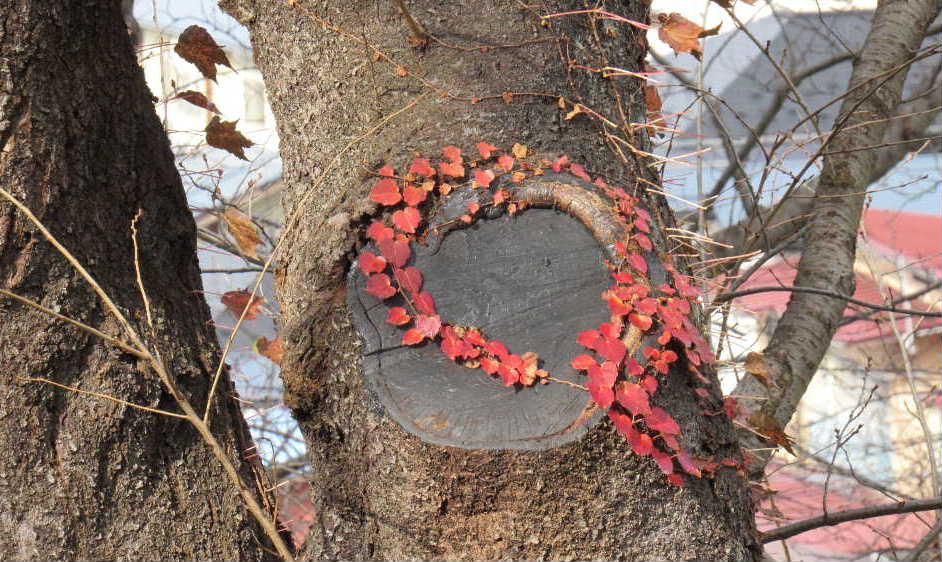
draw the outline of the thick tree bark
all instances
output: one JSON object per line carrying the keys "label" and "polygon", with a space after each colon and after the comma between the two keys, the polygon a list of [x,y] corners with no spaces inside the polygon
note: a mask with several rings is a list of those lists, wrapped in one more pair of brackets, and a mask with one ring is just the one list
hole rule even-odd
{"label": "thick tree bark", "polygon": [[[7,0],[0,9],[0,185],[33,210],[50,231],[82,262],[161,357],[193,403],[203,406],[219,353],[204,300],[195,253],[195,229],[170,150],[128,38],[119,2],[84,3]],[[154,374],[135,356],[22,303],[0,296],[0,351],[5,369],[0,384],[0,549],[3,559],[268,559],[267,542],[206,445],[186,421],[145,412],[99,398],[24,379],[38,377],[150,407],[179,411]],[[0,199],[0,286],[122,340],[126,335],[85,282],[15,206]],[[240,458],[251,442],[227,378],[219,395],[212,428],[247,482],[254,482],[253,466]],[[148,329],[135,277],[130,225],[139,208],[140,269],[155,323]]]}
{"label": "thick tree bark", "polygon": [[[453,2],[405,2],[411,17],[435,37],[424,52],[409,46],[410,27],[392,2],[260,2],[229,0],[223,7],[251,29],[257,62],[266,79],[281,134],[288,212],[302,217],[299,228],[288,228],[278,278],[287,350],[283,371],[286,393],[308,442],[318,520],[306,550],[310,558],[373,559],[438,559],[551,558],[755,560],[758,556],[751,501],[745,481],[726,470],[714,480],[692,480],[683,489],[669,486],[651,460],[639,460],[605,420],[576,443],[541,452],[465,450],[429,445],[400,428],[369,400],[359,367],[360,341],[350,324],[345,297],[345,274],[364,218],[374,210],[367,197],[372,182],[366,173],[385,160],[402,167],[416,151],[436,155],[443,146],[454,143],[468,150],[481,139],[506,147],[518,141],[550,158],[563,153],[634,188],[650,173],[626,148],[602,134],[626,135],[622,124],[645,121],[642,85],[629,77],[606,79],[586,67],[640,70],[646,47],[643,33],[630,26],[582,14],[541,21],[540,15],[585,7],[581,3]],[[736,446],[729,420],[704,417],[682,376],[667,382],[668,409],[683,423],[687,446],[696,453],[734,454]],[[415,107],[344,154],[340,168],[328,169],[333,156],[379,120],[417,99]],[[559,95],[584,104],[617,125],[609,128],[584,114],[567,121],[556,104]],[[642,1],[608,2],[604,8],[638,21],[646,21],[648,6]],[[663,202],[645,198],[664,222],[671,220]],[[643,134],[628,138],[640,149],[647,147]]]}

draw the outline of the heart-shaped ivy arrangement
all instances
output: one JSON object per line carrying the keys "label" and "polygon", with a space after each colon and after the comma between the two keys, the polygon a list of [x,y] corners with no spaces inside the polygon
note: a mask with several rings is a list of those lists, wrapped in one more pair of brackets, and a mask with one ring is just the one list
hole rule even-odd
{"label": "heart-shaped ivy arrangement", "polygon": [[[592,179],[581,164],[571,163],[566,156],[550,160],[532,158],[526,146],[517,144],[507,153],[484,141],[477,146],[481,158],[467,161],[458,147],[444,147],[441,161],[417,156],[403,175],[384,165],[369,197],[386,211],[366,228],[365,234],[374,249],[360,251],[356,264],[366,279],[365,291],[389,304],[384,322],[401,329],[403,346],[436,345],[449,360],[470,369],[478,369],[508,386],[521,390],[536,384],[567,383],[546,370],[536,352],[513,350],[478,327],[458,325],[439,315],[434,296],[425,287],[424,273],[412,264],[414,244],[440,244],[447,232],[502,213],[515,215],[532,206],[559,208],[581,221],[605,250],[612,283],[601,295],[608,308],[608,321],[572,336],[590,352],[571,358],[572,367],[587,374],[585,389],[596,407],[606,411],[618,431],[623,434],[636,454],[652,457],[671,482],[682,486],[683,478],[674,466],[695,477],[715,471],[721,463],[691,457],[679,444],[680,424],[664,409],[651,402],[665,376],[688,371],[703,387],[711,384],[698,368],[714,357],[691,318],[693,302],[699,294],[688,278],[673,266],[670,255],[657,255],[652,238],[652,216],[627,189],[611,186],[601,178]],[[443,199],[455,201],[459,189],[464,207],[451,214],[432,211]],[[733,465],[739,462],[726,459],[721,464]]]}

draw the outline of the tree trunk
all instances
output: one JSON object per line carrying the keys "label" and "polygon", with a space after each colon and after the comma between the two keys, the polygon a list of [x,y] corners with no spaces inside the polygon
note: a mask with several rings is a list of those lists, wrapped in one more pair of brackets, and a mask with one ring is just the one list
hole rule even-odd
{"label": "tree trunk", "polygon": [[[257,62],[266,80],[280,132],[289,213],[299,214],[301,228],[288,228],[278,276],[287,352],[283,373],[287,396],[308,442],[318,520],[305,552],[310,558],[369,559],[660,559],[755,560],[760,555],[754,532],[753,507],[745,481],[728,469],[713,479],[691,479],[683,489],[669,486],[652,461],[632,455],[626,442],[604,420],[576,442],[543,451],[461,449],[432,445],[405,431],[369,398],[360,368],[361,345],[346,307],[346,273],[363,223],[374,209],[367,196],[374,181],[367,173],[386,161],[402,169],[416,152],[437,156],[444,145],[455,144],[468,151],[481,139],[506,148],[518,141],[550,159],[562,154],[637,191],[668,227],[671,219],[664,201],[647,195],[638,177],[657,181],[646,162],[606,134],[621,136],[643,150],[649,147],[644,135],[629,133],[626,124],[646,121],[642,84],[627,76],[604,78],[598,70],[606,66],[640,72],[646,47],[643,31],[622,23],[584,14],[541,20],[540,15],[586,8],[579,2],[407,2],[409,17],[402,16],[395,2],[259,2],[227,0],[223,7],[250,28]],[[721,416],[704,417],[682,375],[666,382],[670,412],[683,421],[686,446],[696,453],[737,451],[730,422]],[[648,4],[637,1],[603,2],[604,9],[637,21],[647,21]],[[416,105],[342,154],[339,167],[329,163],[343,148],[386,116],[414,101]],[[567,121],[556,102],[559,96],[584,104],[616,125],[611,127],[585,112]],[[409,36],[424,30],[434,37],[425,49],[410,47]]]}
{"label": "tree trunk", "polygon": [[[28,207],[92,274],[153,348],[158,351],[193,404],[203,406],[218,357],[211,319],[203,298],[195,252],[195,229],[170,150],[128,38],[119,2],[59,2],[3,1],[0,39],[0,185]],[[138,410],[109,400],[26,379],[39,378],[150,407],[179,411],[154,374],[138,358],[73,326],[5,296],[0,296],[0,350],[6,371],[0,383],[0,551],[5,559],[268,559],[267,542],[206,445],[186,421]],[[122,340],[126,334],[81,277],[15,206],[0,198],[0,287]],[[241,460],[251,441],[227,377],[218,398],[213,430],[247,482],[255,482],[252,465]],[[130,226],[139,209],[144,213],[137,224],[141,274],[155,322],[149,329],[136,283]]]}

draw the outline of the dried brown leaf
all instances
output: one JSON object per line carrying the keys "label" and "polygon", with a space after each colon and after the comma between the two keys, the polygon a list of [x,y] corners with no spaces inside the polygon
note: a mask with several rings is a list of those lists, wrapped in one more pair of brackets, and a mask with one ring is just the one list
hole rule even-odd
{"label": "dried brown leaf", "polygon": [[662,13],[658,15],[659,28],[658,33],[659,38],[674,49],[676,53],[690,53],[699,60],[702,56],[702,46],[699,38],[718,34],[720,26],[706,30],[693,22],[676,13],[666,14]]}
{"label": "dried brown leaf", "polygon": [[174,50],[180,57],[196,66],[203,76],[212,80],[216,81],[216,64],[232,68],[228,58],[206,29],[197,25],[191,25],[180,35]]}
{"label": "dried brown leaf", "polygon": [[780,446],[793,455],[796,455],[792,447],[793,440],[785,433],[783,429],[773,417],[759,410],[757,410],[748,417],[748,422],[751,427],[771,441]]}
{"label": "dried brown leaf", "polygon": [[768,388],[775,388],[777,386],[772,377],[772,374],[763,354],[755,352],[751,352],[747,354],[745,362],[745,370],[754,376],[761,383]]}
{"label": "dried brown leaf", "polygon": [[265,299],[257,295],[253,297],[252,293],[244,289],[225,292],[222,296],[221,301],[237,318],[242,315],[243,310],[247,309],[245,316],[245,320],[253,320],[257,318]]}
{"label": "dried brown leaf", "polygon": [[219,116],[214,116],[205,129],[207,143],[211,146],[225,150],[243,160],[248,160],[243,149],[253,146],[252,142],[235,129],[237,121],[226,122],[220,120]]}
{"label": "dried brown leaf", "polygon": [[248,216],[235,208],[231,207],[224,212],[224,220],[230,233],[233,237],[242,253],[250,257],[257,259],[259,258],[258,249],[262,242],[258,229]]}
{"label": "dried brown leaf", "polygon": [[217,114],[222,114],[219,110],[203,93],[190,90],[180,92],[171,98],[169,99],[181,99],[191,104]]}
{"label": "dried brown leaf", "polygon": [[277,365],[281,366],[283,361],[284,351],[283,341],[281,337],[277,337],[273,340],[269,340],[263,336],[255,341],[253,346],[256,353],[267,358]]}

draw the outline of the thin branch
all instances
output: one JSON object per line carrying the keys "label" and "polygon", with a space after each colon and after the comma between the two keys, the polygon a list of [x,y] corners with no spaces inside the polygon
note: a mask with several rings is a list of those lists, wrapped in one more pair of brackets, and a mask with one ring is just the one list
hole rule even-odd
{"label": "thin branch", "polygon": [[[918,291],[905,295],[903,295],[889,302],[890,307],[903,303],[914,301],[929,293],[942,287],[942,281],[938,281],[930,284]],[[859,320],[865,320],[872,316],[875,312],[866,312],[854,316],[844,317],[841,321],[841,327]]]}
{"label": "thin branch", "polygon": [[137,349],[122,341],[79,321],[56,312],[30,299],[4,289],[0,288],[0,294],[40,311],[50,316],[68,323],[101,339],[106,342],[111,344],[130,354],[142,359],[147,359],[147,354],[143,353]]}
{"label": "thin branch", "polygon": [[786,539],[818,528],[836,525],[847,522],[895,514],[903,514],[924,511],[930,511],[942,508],[942,496],[928,499],[903,501],[830,513],[783,526],[773,530],[762,533],[761,540],[763,544]]}
{"label": "thin branch", "polygon": [[122,313],[104,290],[68,249],[64,247],[26,206],[5,189],[0,186],[0,195],[14,205],[41,233],[85,280],[103,302],[108,310],[131,337],[137,347],[143,351],[143,347],[140,341],[136,339],[136,333]]}
{"label": "thin branch", "polygon": [[403,0],[396,0],[396,3],[401,13],[405,19],[416,40],[418,41],[420,45],[425,45],[428,43],[430,36],[421,23],[419,22],[412,16]]}
{"label": "thin branch", "polygon": [[874,310],[901,314],[937,318],[942,318],[942,312],[934,312],[903,309],[867,302],[844,295],[835,291],[812,287],[797,287],[768,286],[764,287],[758,287],[717,295],[713,301],[723,302],[744,296],[767,292],[792,292],[813,294],[831,297]]}
{"label": "thin branch", "polygon": [[84,390],[79,388],[54,381],[41,377],[34,377],[18,376],[17,379],[28,382],[35,382],[47,384],[73,392],[80,394],[88,395],[106,400],[132,408],[160,415],[183,419],[187,419],[186,415],[146,406],[134,403],[106,394],[93,391]]}
{"label": "thin branch", "polygon": [[138,243],[138,237],[137,224],[143,213],[143,209],[140,208],[131,223],[132,240],[136,281],[144,304],[147,322],[149,327],[153,328],[153,321],[149,299],[146,293],[141,274],[139,250]]}
{"label": "thin branch", "polygon": [[925,550],[927,550],[933,541],[942,531],[942,520],[938,520],[935,525],[908,554],[902,562],[916,562]]}

